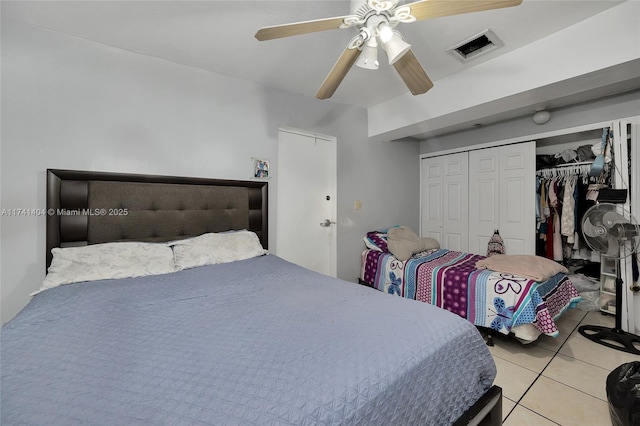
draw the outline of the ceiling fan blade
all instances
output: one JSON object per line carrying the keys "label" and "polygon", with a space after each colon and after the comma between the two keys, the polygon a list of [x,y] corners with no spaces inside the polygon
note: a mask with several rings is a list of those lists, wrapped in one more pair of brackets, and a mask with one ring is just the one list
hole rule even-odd
{"label": "ceiling fan blade", "polygon": [[337,17],[293,23],[261,28],[255,35],[256,40],[262,41],[310,33],[327,30],[338,29],[344,24],[344,20],[348,16],[343,16],[341,17]]}
{"label": "ceiling fan blade", "polygon": [[393,64],[394,67],[413,95],[423,94],[433,87],[434,85],[417,59],[411,50],[408,50],[402,57]]}
{"label": "ceiling fan blade", "polygon": [[317,93],[315,98],[322,99],[329,99],[334,93],[356,61],[361,53],[360,49],[354,46],[353,40],[346,48],[325,79]]}
{"label": "ceiling fan blade", "polygon": [[403,5],[410,8],[410,14],[414,16],[417,20],[421,20],[481,11],[508,7],[520,5],[523,0],[423,0]]}

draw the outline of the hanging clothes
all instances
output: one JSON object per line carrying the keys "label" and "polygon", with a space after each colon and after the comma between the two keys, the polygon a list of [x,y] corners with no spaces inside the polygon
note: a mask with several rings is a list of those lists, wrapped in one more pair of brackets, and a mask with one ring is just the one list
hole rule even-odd
{"label": "hanging clothes", "polygon": [[591,193],[597,194],[597,192],[588,188],[610,187],[613,165],[606,164],[601,174],[596,177],[590,176],[592,162],[584,154],[578,157],[583,162],[551,165],[542,165],[536,172],[536,231],[537,235],[536,254],[558,261],[563,261],[572,257],[577,250],[587,247],[582,234],[582,220],[586,211],[595,204],[595,197],[590,197]]}
{"label": "hanging clothes", "polygon": [[554,214],[554,222],[553,245],[553,260],[560,262],[564,260],[563,253],[563,246],[560,225],[560,216],[557,211]]}
{"label": "hanging clothes", "polygon": [[571,177],[566,180],[563,194],[563,198],[561,220],[561,235],[567,237],[567,243],[573,245],[574,240],[575,222],[575,207],[574,190],[576,182],[576,177]]}
{"label": "hanging clothes", "polygon": [[547,223],[546,242],[546,256],[549,260],[554,258],[553,247],[553,237],[554,233],[553,226],[553,217],[549,216],[548,219]]}

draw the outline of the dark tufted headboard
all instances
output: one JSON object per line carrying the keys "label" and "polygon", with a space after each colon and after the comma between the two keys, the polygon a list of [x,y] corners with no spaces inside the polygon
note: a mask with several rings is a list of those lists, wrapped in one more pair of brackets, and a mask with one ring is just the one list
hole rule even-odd
{"label": "dark tufted headboard", "polygon": [[168,241],[200,235],[209,232],[220,232],[229,230],[246,229],[256,232],[264,248],[268,248],[268,200],[267,181],[243,181],[180,177],[48,169],[47,174],[47,205],[46,264],[48,269],[52,259],[51,248],[64,247],[119,241]]}

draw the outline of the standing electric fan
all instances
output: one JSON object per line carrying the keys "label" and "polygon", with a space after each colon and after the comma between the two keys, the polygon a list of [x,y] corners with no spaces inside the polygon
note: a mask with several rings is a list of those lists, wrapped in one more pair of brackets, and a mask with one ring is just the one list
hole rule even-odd
{"label": "standing electric fan", "polygon": [[[582,223],[582,230],[586,243],[594,250],[599,252],[605,257],[618,261],[636,253],[640,242],[640,228],[635,222],[632,216],[612,203],[599,203],[587,210]],[[619,265],[616,268],[615,292],[616,296],[615,327],[611,329],[602,326],[588,325],[579,327],[579,332],[585,337],[595,342],[611,348],[634,354],[640,355],[640,337],[622,330],[621,319],[623,282]]]}

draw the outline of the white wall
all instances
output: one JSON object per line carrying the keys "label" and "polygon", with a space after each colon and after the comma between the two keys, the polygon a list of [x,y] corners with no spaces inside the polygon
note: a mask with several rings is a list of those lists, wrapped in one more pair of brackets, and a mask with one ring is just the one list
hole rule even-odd
{"label": "white wall", "polygon": [[551,120],[544,125],[537,125],[532,120],[532,115],[470,130],[443,135],[420,141],[420,153],[423,154],[465,147],[478,144],[517,139],[522,141],[534,139],[536,135],[618,119],[640,115],[640,90],[626,93],[551,111]]}
{"label": "white wall", "polygon": [[[2,120],[0,156],[1,209],[35,209],[45,207],[45,169],[51,168],[241,179],[251,177],[251,156],[276,161],[277,127],[286,126],[334,136],[338,139],[338,276],[353,282],[358,278],[363,237],[366,231],[401,223],[417,229],[419,188],[418,143],[371,142],[367,136],[366,110],[275,90],[252,83],[117,49],[37,28],[3,17],[1,46]],[[30,216],[12,217],[4,215],[1,219],[0,295],[2,323],[13,317],[29,300],[28,294],[40,287],[45,271],[45,218]],[[277,164],[274,176],[269,182],[270,208],[270,248],[275,250],[275,211],[277,192]],[[363,209],[355,212],[353,204],[356,199],[363,201]]]}
{"label": "white wall", "polygon": [[[468,123],[470,128],[474,123],[482,122],[485,117],[517,110],[530,110],[532,114],[538,106],[543,106],[558,98],[601,89],[620,81],[631,81],[638,78],[640,70],[640,1],[626,1],[546,37],[450,76],[434,81],[435,87],[423,96],[412,96],[408,93],[369,108],[368,134],[373,138],[396,139]],[[575,1],[575,7],[580,7],[580,1]]]}

